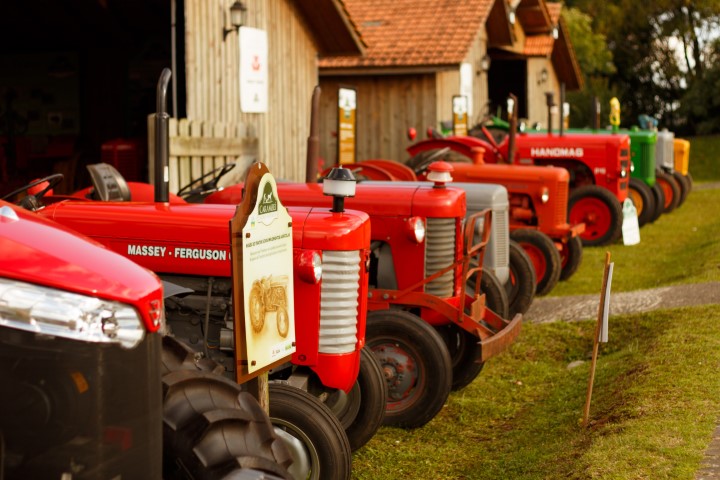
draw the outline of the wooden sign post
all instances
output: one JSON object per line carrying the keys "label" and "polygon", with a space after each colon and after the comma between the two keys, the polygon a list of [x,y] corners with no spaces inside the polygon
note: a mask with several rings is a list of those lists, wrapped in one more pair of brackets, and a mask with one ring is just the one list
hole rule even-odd
{"label": "wooden sign post", "polygon": [[468,133],[468,98],[463,95],[457,95],[452,97],[453,127],[453,135],[458,136],[466,136]]}
{"label": "wooden sign post", "polygon": [[608,320],[609,312],[610,290],[612,279],[613,264],[610,261],[611,254],[608,250],[606,256],[601,295],[598,310],[598,314],[593,341],[593,348],[591,366],[583,418],[583,426],[587,426],[589,419],[589,413],[596,366],[599,347],[600,342],[606,343],[608,335]]}
{"label": "wooden sign post", "polygon": [[341,87],[338,91],[338,123],[337,127],[338,137],[338,165],[352,164],[356,162],[357,102],[357,93],[356,89],[348,87]]}
{"label": "wooden sign post", "polygon": [[293,274],[292,221],[285,207],[279,202],[275,180],[263,163],[253,163],[247,171],[243,198],[230,222],[233,289],[233,309],[235,321],[235,342],[237,383],[248,383],[249,391],[255,395],[263,408],[268,411],[267,371],[287,361],[295,349]]}

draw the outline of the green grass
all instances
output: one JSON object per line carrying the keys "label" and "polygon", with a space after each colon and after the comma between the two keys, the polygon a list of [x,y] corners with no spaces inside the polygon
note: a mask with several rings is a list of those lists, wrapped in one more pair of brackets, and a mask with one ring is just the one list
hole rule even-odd
{"label": "green grass", "polygon": [[720,281],[720,216],[714,212],[720,212],[720,189],[692,191],[683,205],[671,213],[662,215],[655,223],[646,225],[640,230],[641,243],[634,246],[613,245],[608,247],[587,247],[583,249],[583,258],[580,268],[568,281],[561,282],[550,292],[552,296],[598,293],[600,287],[606,250],[611,252],[611,261],[615,262],[612,287],[612,291],[630,291],[668,285]]}
{"label": "green grass", "polygon": [[[384,427],[354,458],[353,471],[357,479],[473,479],[656,478],[691,479],[697,470],[720,413],[720,313],[715,307],[698,307],[610,318],[610,342],[600,348],[589,427],[580,426],[587,388],[594,322],[527,325],[511,350],[489,361],[481,375],[469,386],[453,394],[440,414],[424,427],[410,431]],[[568,363],[583,360],[579,367],[568,369]]]}
{"label": "green grass", "polygon": [[690,155],[689,170],[695,181],[705,182],[706,181],[720,181],[720,136],[705,136],[688,138],[691,144],[690,149]]}

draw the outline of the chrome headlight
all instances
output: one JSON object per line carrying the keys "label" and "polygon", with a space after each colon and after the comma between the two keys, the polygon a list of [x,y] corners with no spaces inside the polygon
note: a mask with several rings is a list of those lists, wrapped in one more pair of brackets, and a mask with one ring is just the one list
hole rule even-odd
{"label": "chrome headlight", "polygon": [[94,343],[115,343],[125,348],[133,348],[144,338],[145,328],[137,311],[130,305],[8,279],[0,278],[0,325],[35,333]]}
{"label": "chrome headlight", "polygon": [[550,197],[550,192],[548,187],[543,187],[540,198],[542,203],[545,204],[549,201]]}

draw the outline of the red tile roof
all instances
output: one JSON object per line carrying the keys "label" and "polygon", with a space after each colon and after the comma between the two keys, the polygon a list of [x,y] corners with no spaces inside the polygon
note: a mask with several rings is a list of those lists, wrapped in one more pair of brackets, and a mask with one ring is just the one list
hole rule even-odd
{"label": "red tile roof", "polygon": [[320,60],[320,68],[429,66],[459,64],[466,58],[472,43],[486,20],[494,0],[344,0],[344,4],[367,46],[366,54],[361,57],[344,56],[328,57]]}
{"label": "red tile roof", "polygon": [[527,56],[549,56],[552,52],[554,44],[554,39],[552,35],[535,35],[526,37],[523,54]]}

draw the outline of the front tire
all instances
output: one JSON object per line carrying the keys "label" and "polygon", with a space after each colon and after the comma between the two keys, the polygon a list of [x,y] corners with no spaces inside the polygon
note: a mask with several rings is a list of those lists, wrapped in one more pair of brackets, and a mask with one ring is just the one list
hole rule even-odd
{"label": "front tire", "polygon": [[655,202],[653,215],[651,221],[653,224],[662,214],[664,209],[665,197],[663,190],[657,181],[652,188],[653,197]]}
{"label": "front tire", "polygon": [[568,220],[570,224],[585,223],[587,229],[580,235],[584,246],[610,245],[621,238],[623,217],[621,204],[615,196],[607,189],[594,185],[586,185],[574,189],[570,195],[568,205]]}
{"label": "front tire", "polygon": [[651,219],[655,212],[654,197],[651,188],[641,180],[634,178],[630,178],[629,194],[637,211],[638,219],[638,223],[640,227],[651,221]]}
{"label": "front tire", "polygon": [[478,338],[454,324],[449,324],[440,327],[436,327],[447,347],[452,363],[452,390],[459,390],[470,384],[479,374],[485,365],[481,361],[481,347],[478,342]]}
{"label": "front tire", "polygon": [[561,273],[560,280],[564,281],[569,279],[577,270],[582,261],[583,253],[583,247],[581,238],[576,235],[571,238],[567,243],[563,244],[562,250],[560,251],[562,268]]}
{"label": "front tire", "polygon": [[452,365],[448,349],[437,331],[416,315],[400,310],[370,311],[367,316],[366,343],[373,351],[383,368],[388,386],[388,393],[383,424],[407,428],[415,428],[425,425],[441,410],[448,397],[452,382]]}
{"label": "front tire", "polygon": [[351,474],[351,451],[349,442],[341,424],[328,408],[312,395],[298,388],[271,382],[269,386],[270,406],[270,421],[275,428],[275,433],[286,440],[294,459],[293,465],[288,469],[293,478],[320,480],[349,479]]}
{"label": "front tire", "polygon": [[534,268],[537,282],[536,289],[536,295],[544,295],[550,292],[555,286],[559,280],[561,272],[561,262],[560,255],[552,240],[546,235],[539,231],[528,229],[519,229],[511,232],[511,239],[519,244],[525,251],[530,258]]}
{"label": "front tire", "polygon": [[690,186],[687,177],[676,171],[672,175],[675,180],[680,188],[680,194],[677,207],[678,208],[684,203],[690,190]]}
{"label": "front tire", "polygon": [[509,303],[508,319],[514,318],[517,313],[524,314],[530,307],[536,293],[536,279],[535,272],[532,261],[523,248],[516,242],[511,240],[509,243],[509,263],[510,275],[505,287]]}
{"label": "front tire", "polygon": [[680,197],[680,187],[674,177],[670,174],[663,172],[657,172],[656,177],[656,182],[659,183],[663,191],[665,198],[663,213],[671,213],[678,205]]}

